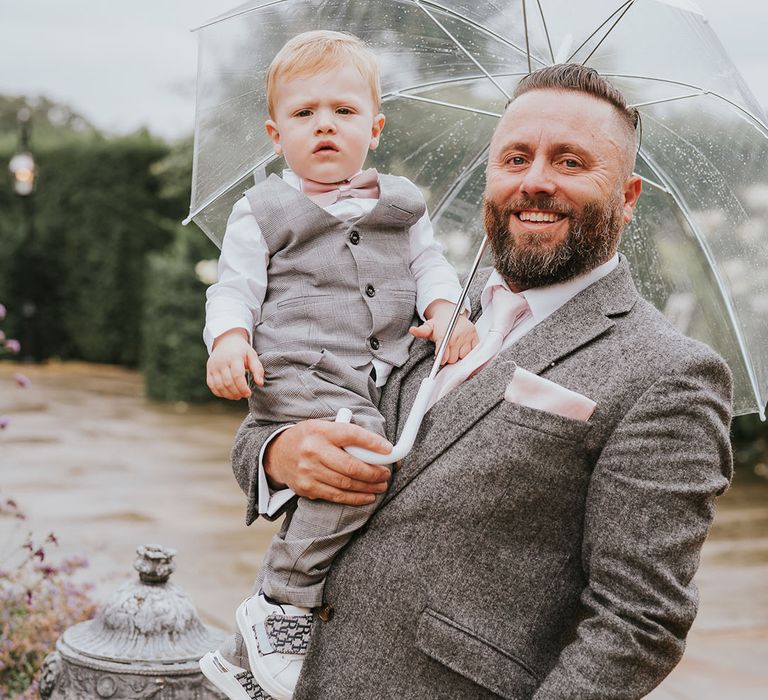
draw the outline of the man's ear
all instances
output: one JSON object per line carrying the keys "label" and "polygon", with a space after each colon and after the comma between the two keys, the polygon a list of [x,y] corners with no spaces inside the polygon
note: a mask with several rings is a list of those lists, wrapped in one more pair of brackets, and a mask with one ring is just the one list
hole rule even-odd
{"label": "man's ear", "polygon": [[633,212],[642,190],[642,181],[640,177],[633,175],[624,182],[623,189],[623,216],[625,224],[629,223],[633,216]]}
{"label": "man's ear", "polygon": [[383,130],[385,122],[385,116],[382,114],[377,114],[374,118],[372,128],[372,134],[369,146],[371,150],[375,150],[379,143],[381,133]]}
{"label": "man's ear", "polygon": [[272,141],[275,154],[281,155],[282,149],[280,142],[280,135],[276,124],[272,119],[265,121],[265,128],[269,137]]}

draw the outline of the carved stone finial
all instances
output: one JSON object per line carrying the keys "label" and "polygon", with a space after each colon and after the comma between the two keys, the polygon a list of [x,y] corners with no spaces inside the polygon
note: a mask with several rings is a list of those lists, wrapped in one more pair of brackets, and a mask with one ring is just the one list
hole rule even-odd
{"label": "carved stone finial", "polygon": [[173,558],[176,554],[176,550],[153,544],[139,546],[136,551],[138,556],[133,567],[138,571],[141,582],[147,584],[165,584],[175,569]]}

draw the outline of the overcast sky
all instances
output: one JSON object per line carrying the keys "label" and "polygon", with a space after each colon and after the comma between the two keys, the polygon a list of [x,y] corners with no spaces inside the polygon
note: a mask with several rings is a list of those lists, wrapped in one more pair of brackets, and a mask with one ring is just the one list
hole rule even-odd
{"label": "overcast sky", "polygon": [[[114,133],[128,132],[144,125],[163,137],[175,138],[191,132],[193,125],[197,41],[189,29],[239,4],[236,0],[128,0],[119,3],[112,0],[0,0],[0,94],[42,95],[66,103],[101,128]],[[697,0],[699,5],[757,98],[768,108],[768,3],[764,0]]]}

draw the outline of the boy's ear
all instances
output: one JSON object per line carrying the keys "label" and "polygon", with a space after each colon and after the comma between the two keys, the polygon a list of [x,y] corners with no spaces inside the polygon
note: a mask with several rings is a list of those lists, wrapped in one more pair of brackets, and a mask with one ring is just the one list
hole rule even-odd
{"label": "boy's ear", "polygon": [[282,152],[282,148],[280,144],[280,135],[275,122],[270,119],[265,122],[265,128],[267,133],[269,137],[273,142],[274,152],[279,156]]}
{"label": "boy's ear", "polygon": [[379,144],[380,136],[385,124],[385,117],[383,114],[379,114],[374,117],[372,128],[372,134],[369,146],[371,150],[375,150]]}

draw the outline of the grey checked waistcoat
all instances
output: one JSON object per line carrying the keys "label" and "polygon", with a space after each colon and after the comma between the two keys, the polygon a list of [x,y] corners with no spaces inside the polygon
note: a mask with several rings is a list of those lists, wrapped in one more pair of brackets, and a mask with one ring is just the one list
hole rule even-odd
{"label": "grey checked waistcoat", "polygon": [[269,250],[268,285],[259,323],[254,334],[254,348],[259,353],[307,350],[332,352],[355,368],[365,365],[374,357],[397,367],[405,363],[412,338],[407,332],[414,315],[416,288],[410,269],[410,250],[409,229],[425,212],[425,203],[418,189],[406,179],[388,175],[380,175],[380,198],[372,211],[352,223],[339,220],[275,175],[245,193]]}

